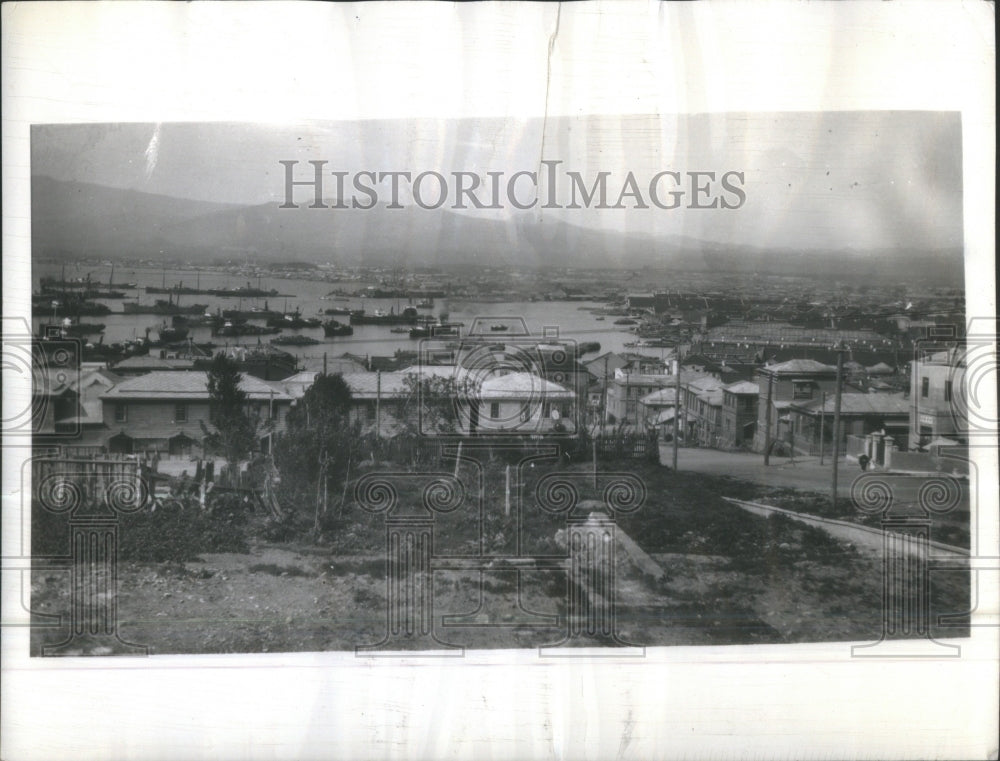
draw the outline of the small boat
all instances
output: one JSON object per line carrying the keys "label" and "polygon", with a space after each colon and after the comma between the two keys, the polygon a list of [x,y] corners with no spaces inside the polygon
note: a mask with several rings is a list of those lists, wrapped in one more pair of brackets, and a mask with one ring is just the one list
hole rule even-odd
{"label": "small boat", "polygon": [[403,327],[395,327],[390,330],[391,333],[398,334],[408,334],[411,332],[410,329]]}
{"label": "small boat", "polygon": [[328,308],[322,311],[324,314],[329,315],[349,316],[352,311],[350,308],[344,307],[331,307],[333,308]]}
{"label": "small boat", "polygon": [[490,330],[496,332],[500,332],[509,330],[509,326],[502,324],[495,324],[490,326]]}
{"label": "small boat", "polygon": [[423,298],[418,300],[416,304],[417,309],[434,309],[434,298]]}
{"label": "small boat", "polygon": [[606,319],[602,316],[598,316],[594,319],[597,321],[603,321]]}
{"label": "small boat", "polygon": [[620,318],[622,319],[615,320],[613,324],[618,325],[635,325],[639,323],[637,321],[629,318]]}

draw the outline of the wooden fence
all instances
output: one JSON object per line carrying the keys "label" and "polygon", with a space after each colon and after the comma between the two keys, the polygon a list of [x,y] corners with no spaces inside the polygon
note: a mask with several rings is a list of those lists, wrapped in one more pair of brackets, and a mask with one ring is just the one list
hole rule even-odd
{"label": "wooden fence", "polygon": [[39,458],[32,460],[32,495],[45,508],[56,511],[73,510],[79,507],[95,507],[106,506],[116,510],[128,510],[141,506],[148,498],[148,486],[143,480],[138,460],[125,457],[61,457]]}

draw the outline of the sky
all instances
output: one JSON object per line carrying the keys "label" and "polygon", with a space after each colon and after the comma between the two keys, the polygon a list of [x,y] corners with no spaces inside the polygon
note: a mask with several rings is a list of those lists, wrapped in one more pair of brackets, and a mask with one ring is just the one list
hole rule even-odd
{"label": "sky", "polygon": [[[544,171],[541,160],[560,161],[557,172],[579,172],[588,187],[605,171],[610,205],[615,203],[630,171],[649,209],[640,209],[630,197],[624,209],[515,209],[505,201],[503,209],[462,211],[529,225],[556,218],[586,227],[780,249],[938,249],[962,247],[962,156],[960,114],[948,112],[824,112],[740,113],[628,116],[605,115],[538,119],[428,119],[288,124],[202,123],[37,125],[32,130],[32,174],[179,197],[246,205],[284,202],[286,169],[278,162],[297,159],[304,178],[312,176],[308,160],[327,160],[326,171],[474,172],[486,181],[486,172]],[[692,172],[740,172],[746,200],[736,209],[658,209],[648,198],[649,181],[661,171]],[[567,205],[570,180],[560,173],[559,203]],[[389,201],[389,180],[382,182],[381,200]],[[402,183],[401,203],[411,203],[407,184]],[[365,211],[315,210],[319,213],[361,213]],[[670,187],[660,184],[662,201]],[[325,195],[334,195],[332,177]]]}

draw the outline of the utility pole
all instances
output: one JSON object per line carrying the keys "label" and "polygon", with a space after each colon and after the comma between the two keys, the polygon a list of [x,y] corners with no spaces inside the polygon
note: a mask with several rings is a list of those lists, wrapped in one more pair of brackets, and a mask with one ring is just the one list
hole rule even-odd
{"label": "utility pole", "polygon": [[838,480],[838,468],[840,429],[840,418],[842,395],[842,380],[844,348],[838,345],[838,352],[833,433],[832,491],[831,498],[833,507],[836,508]]}
{"label": "utility pole", "polygon": [[820,465],[824,464],[825,445],[824,432],[825,412],[826,392],[824,391],[821,398],[822,398],[820,412],[820,457],[819,461]]}
{"label": "utility pole", "polygon": [[769,462],[771,435],[771,419],[773,388],[773,371],[768,375],[768,384],[766,404],[765,432],[764,441],[765,448],[764,459],[764,465],[768,466]]}
{"label": "utility pole", "polygon": [[680,370],[679,360],[674,361],[675,384],[674,388],[675,392],[674,399],[675,405],[673,423],[673,435],[672,466],[675,473],[678,468],[678,433],[679,425],[678,420],[680,413],[680,398],[679,394],[680,388],[680,378],[679,374]]}
{"label": "utility pole", "polygon": [[380,401],[381,395],[381,372],[379,369],[376,373],[376,394],[375,417],[376,439],[381,437]]}

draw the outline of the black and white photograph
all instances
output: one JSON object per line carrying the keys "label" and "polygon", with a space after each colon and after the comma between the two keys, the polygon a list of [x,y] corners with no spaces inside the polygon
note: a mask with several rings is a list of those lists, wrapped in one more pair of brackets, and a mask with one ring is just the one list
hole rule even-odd
{"label": "black and white photograph", "polygon": [[[147,673],[167,690],[142,699],[182,722],[189,686],[223,705],[217,721],[203,712],[190,732],[141,723],[116,741],[90,721],[93,757],[145,758],[188,747],[199,758],[247,757],[249,736],[303,758],[416,757],[731,757],[752,736],[756,698],[789,716],[761,729],[757,750],[826,758],[885,752],[896,757],[991,757],[983,744],[997,701],[970,684],[969,734],[945,747],[955,706],[924,723],[925,739],[901,739],[934,701],[924,694],[905,718],[881,698],[996,668],[996,316],[987,225],[993,161],[971,159],[985,132],[958,100],[926,98],[917,108],[891,99],[722,101],[670,91],[668,69],[654,74],[661,95],[620,111],[594,96],[568,101],[574,79],[560,69],[559,29],[575,41],[588,13],[613,19],[605,3],[559,5],[550,18],[532,4],[486,4],[446,12],[460,25],[484,16],[555,21],[538,32],[544,107],[415,109],[396,103],[375,52],[356,47],[330,76],[381,87],[391,108],[240,109],[248,94],[234,84],[232,108],[90,110],[88,106],[29,108],[30,118],[5,124],[5,190],[5,284],[12,247],[17,290],[4,286],[4,667],[9,676],[106,694],[108,710],[127,711],[126,681]],[[338,39],[371,39],[364,23],[406,39],[388,3],[318,10]],[[194,30],[208,80],[244,79]],[[663,30],[698,28],[683,11],[627,3],[658,17]],[[191,4],[190,29],[226,18],[215,3]],[[18,758],[35,758],[30,737],[7,727]],[[408,18],[446,17],[444,4],[416,3]],[[814,729],[806,697],[836,710]],[[52,738],[53,757],[65,757],[79,740]],[[4,80],[17,82],[18,58],[4,56]],[[168,83],[195,80],[193,59]],[[125,104],[148,102],[135,86],[125,88]],[[690,713],[693,736],[672,743]],[[136,3],[156,21],[160,4]],[[296,688],[311,696],[291,711]]]}
{"label": "black and white photograph", "polygon": [[[54,568],[32,575],[32,612],[71,624],[33,629],[38,653],[207,653],[308,651],[742,644],[925,637],[929,649],[968,633],[969,571],[952,567],[924,581],[905,577],[931,553],[953,567],[969,553],[968,424],[961,414],[965,324],[960,123],[956,113],[821,112],[536,120],[410,120],[292,126],[248,124],[37,125],[32,132],[32,320],[50,379],[67,373],[54,355],[79,348],[73,379],[48,384],[36,425],[31,557],[57,558],[83,539],[86,554],[66,561],[94,563],[103,606],[89,601]],[[104,499],[120,520],[106,535],[92,532],[90,502]],[[900,578],[882,574],[883,549],[896,541]],[[110,580],[105,573],[109,538],[118,557]]]}

